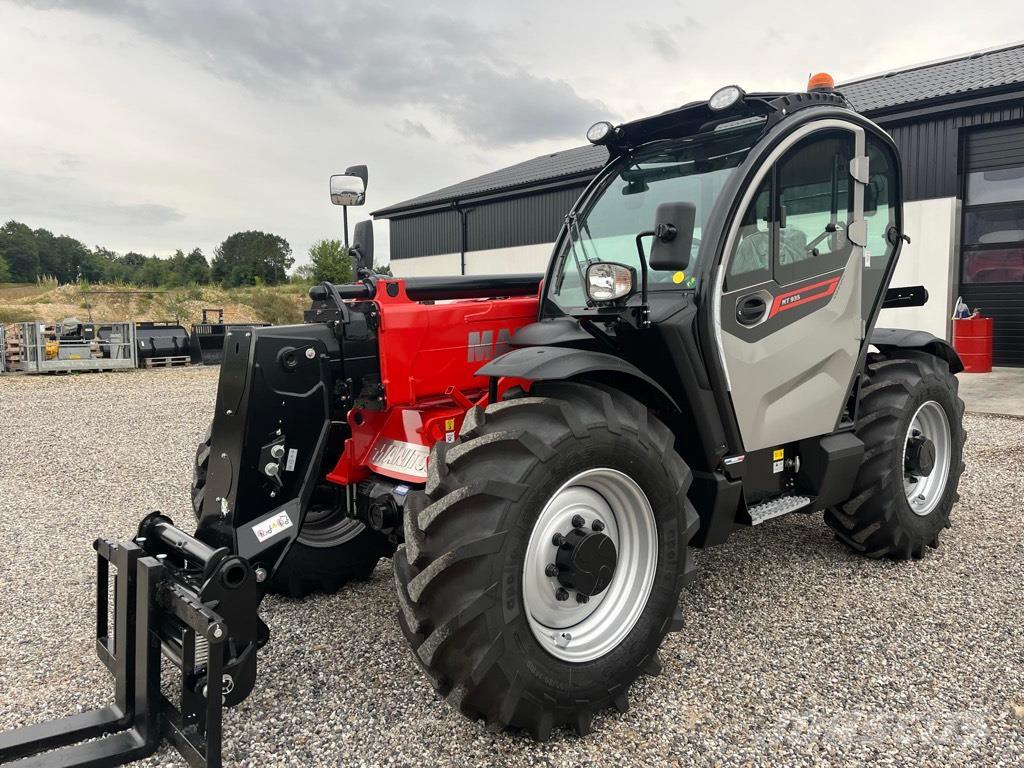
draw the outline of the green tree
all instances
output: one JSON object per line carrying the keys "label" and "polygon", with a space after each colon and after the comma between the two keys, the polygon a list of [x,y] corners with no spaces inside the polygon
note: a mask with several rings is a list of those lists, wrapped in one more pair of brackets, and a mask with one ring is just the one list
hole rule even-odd
{"label": "green tree", "polygon": [[277,235],[256,231],[249,231],[232,234],[217,247],[211,266],[211,280],[231,287],[261,283],[271,285],[287,281],[287,271],[294,263],[291,253],[291,247],[285,239]]}
{"label": "green tree", "polygon": [[0,256],[0,283],[9,282],[10,280],[10,273],[9,268],[5,259],[1,254]]}
{"label": "green tree", "polygon": [[348,249],[338,239],[323,239],[314,243],[309,249],[308,253],[312,269],[311,274],[313,281],[318,283],[326,281],[339,284],[352,283],[353,275],[353,265]]}
{"label": "green tree", "polygon": [[84,259],[79,264],[77,279],[92,282],[98,282],[105,281],[110,282],[125,281],[119,271],[120,267],[119,256],[114,252],[101,246],[96,246],[92,251],[88,252]]}
{"label": "green tree", "polygon": [[66,235],[56,237],[54,245],[56,250],[55,262],[66,265],[67,271],[63,277],[57,277],[64,282],[74,282],[85,272],[89,270],[90,253],[87,247],[77,239]]}
{"label": "green tree", "polygon": [[68,282],[68,274],[70,270],[70,266],[66,261],[63,254],[57,248],[56,239],[52,233],[41,228],[35,230],[33,234],[37,245],[39,261],[39,275],[56,278],[59,282]]}
{"label": "green tree", "polygon": [[169,261],[161,259],[155,256],[145,258],[143,263],[136,273],[135,282],[141,285],[156,287],[164,285],[170,282],[171,273]]}
{"label": "green tree", "polygon": [[210,266],[205,256],[199,248],[195,248],[184,258],[183,272],[186,284],[196,283],[197,284],[208,284],[210,281]]}
{"label": "green tree", "polygon": [[7,222],[0,230],[0,257],[4,258],[9,270],[9,279],[14,282],[35,282],[39,276],[40,268],[38,244],[34,232],[25,224],[13,220]]}
{"label": "green tree", "polygon": [[377,264],[373,267],[375,274],[381,275],[394,276],[389,264],[387,265],[381,264]]}

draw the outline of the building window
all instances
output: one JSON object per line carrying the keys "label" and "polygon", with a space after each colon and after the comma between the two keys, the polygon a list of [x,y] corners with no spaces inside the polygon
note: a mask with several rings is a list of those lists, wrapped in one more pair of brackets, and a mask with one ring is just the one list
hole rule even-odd
{"label": "building window", "polygon": [[962,238],[962,284],[1024,282],[1024,163],[1011,166],[969,171],[966,176]]}

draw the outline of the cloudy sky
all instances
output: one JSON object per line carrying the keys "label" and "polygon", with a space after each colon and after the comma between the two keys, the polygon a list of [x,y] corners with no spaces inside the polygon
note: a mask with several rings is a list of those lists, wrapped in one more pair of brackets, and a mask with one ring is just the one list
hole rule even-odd
{"label": "cloudy sky", "polygon": [[[13,218],[121,251],[134,250],[162,255],[199,245],[208,255],[231,232],[256,228],[286,236],[300,262],[312,241],[341,234],[340,211],[328,203],[328,176],[356,163],[370,166],[368,202],[356,215],[540,154],[580,144],[586,127],[597,118],[629,119],[708,95],[719,85],[735,82],[749,89],[800,89],[811,70],[829,70],[840,80],[1015,41],[1024,27],[1024,5],[1001,2],[746,2],[519,0],[515,3],[451,2],[219,0],[0,0],[0,221]],[[379,252],[387,253],[386,223],[375,225]]]}

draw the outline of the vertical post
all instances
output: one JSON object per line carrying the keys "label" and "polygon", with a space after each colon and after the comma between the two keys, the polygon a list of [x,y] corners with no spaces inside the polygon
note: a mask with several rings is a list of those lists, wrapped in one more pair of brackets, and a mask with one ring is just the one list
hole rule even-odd
{"label": "vertical post", "polygon": [[343,219],[344,241],[344,245],[347,250],[349,246],[349,234],[347,216],[347,206],[342,206],[343,210]]}
{"label": "vertical post", "polygon": [[137,568],[138,577],[136,587],[136,628],[135,643],[134,726],[145,744],[158,745],[160,738],[160,727],[159,722],[161,691],[160,685],[161,661],[160,639],[156,632],[159,610],[157,591],[165,569],[155,558],[144,557],[139,560]]}

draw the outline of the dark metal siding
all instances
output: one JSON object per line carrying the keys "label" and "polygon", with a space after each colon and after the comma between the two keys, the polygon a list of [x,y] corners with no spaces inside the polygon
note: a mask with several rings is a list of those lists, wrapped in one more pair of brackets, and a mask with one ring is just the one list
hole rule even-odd
{"label": "dark metal siding", "polygon": [[468,250],[473,251],[553,242],[556,238],[568,211],[584,189],[585,185],[549,191],[538,194],[476,206],[467,216]]}
{"label": "dark metal siding", "polygon": [[453,210],[442,210],[414,216],[393,219],[389,221],[390,239],[390,258],[395,259],[460,252],[459,214]]}
{"label": "dark metal siding", "polygon": [[[494,249],[551,242],[555,240],[566,213],[584,189],[584,185],[556,189],[498,201],[466,205],[467,251]],[[391,240],[390,251],[392,259],[461,252],[460,215],[454,208],[412,216],[391,219],[389,223]]]}
{"label": "dark metal siding", "polygon": [[960,193],[959,165],[960,149],[966,129],[998,123],[1024,120],[1024,101],[1005,106],[959,113],[948,113],[932,118],[900,123],[886,121],[880,123],[890,134],[899,148],[903,163],[905,199],[910,201],[946,197],[958,197]]}

